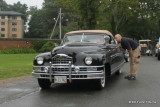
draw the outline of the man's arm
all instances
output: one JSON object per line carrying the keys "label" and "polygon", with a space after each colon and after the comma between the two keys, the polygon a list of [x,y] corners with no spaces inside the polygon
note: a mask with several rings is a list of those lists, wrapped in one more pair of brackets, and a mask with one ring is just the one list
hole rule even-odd
{"label": "man's arm", "polygon": [[117,46],[121,51],[125,51],[124,50],[121,45],[121,43],[118,43]]}

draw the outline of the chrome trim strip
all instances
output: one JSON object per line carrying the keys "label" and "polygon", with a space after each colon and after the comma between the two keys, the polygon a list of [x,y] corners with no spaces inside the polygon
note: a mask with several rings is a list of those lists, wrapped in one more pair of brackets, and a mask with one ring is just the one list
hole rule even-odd
{"label": "chrome trim strip", "polygon": [[115,67],[111,72],[112,75],[114,72],[117,72],[115,71],[119,69],[117,68],[121,68],[119,67],[124,65],[124,62],[122,62],[119,66]]}
{"label": "chrome trim strip", "polygon": [[[100,70],[98,71],[79,71],[78,74],[83,73],[87,73],[85,74],[92,73],[100,73],[104,70]],[[59,72],[61,71],[55,71],[52,73],[60,73],[58,74],[65,73],[69,73],[65,71]],[[76,73],[77,74],[75,71],[72,71],[72,73]],[[38,73],[39,73],[39,72],[38,71]],[[42,71],[42,73],[43,73],[43,72]]]}
{"label": "chrome trim strip", "polygon": [[52,66],[50,61],[49,73],[50,75],[50,82],[52,82],[52,71],[51,66]]}
{"label": "chrome trim strip", "polygon": [[[53,63],[51,67],[53,68],[53,67],[56,67],[59,68],[59,67],[64,67],[67,68],[67,66],[69,66],[69,64],[60,64],[55,66],[54,65]],[[80,67],[80,68],[86,67],[86,68],[89,68],[89,67],[97,67],[98,68],[98,67],[104,67],[104,65],[100,65],[100,66],[75,66],[75,65],[71,65],[71,67]],[[33,67],[50,67],[50,66],[33,66]],[[63,66],[63,65],[66,65],[66,66]],[[62,65],[62,66],[61,65]]]}
{"label": "chrome trim strip", "polygon": [[[82,75],[100,75],[104,73],[93,73],[91,74],[72,74],[71,76],[77,75],[75,76]],[[68,76],[70,74],[52,74],[55,75],[64,75]]]}
{"label": "chrome trim strip", "polygon": [[[95,79],[102,79],[104,77],[88,77],[86,78],[72,78],[72,80],[82,80]],[[37,77],[43,79],[49,79],[46,77],[47,78],[44,77]],[[67,79],[69,79],[68,77]]]}
{"label": "chrome trim strip", "polygon": [[[80,77],[75,78],[77,77],[72,77],[72,81],[74,79],[99,79],[103,78],[103,73],[95,73],[91,74],[80,74],[82,75],[74,74],[70,75],[73,76],[78,76]],[[50,79],[49,75],[50,76],[49,74],[41,74],[37,73],[36,75],[36,73],[32,73],[32,76],[37,78]],[[69,74],[66,75],[66,74],[59,75],[59,74],[56,76],[68,76]],[[52,76],[55,76],[57,74],[52,74]],[[40,75],[45,75],[43,77]],[[71,78],[67,78],[68,80]],[[83,76],[83,77],[81,77],[79,76]],[[85,75],[87,77],[84,77]],[[51,82],[53,82],[52,80]]]}
{"label": "chrome trim strip", "polygon": [[52,64],[52,66],[69,66],[69,64]]}
{"label": "chrome trim strip", "polygon": [[69,80],[70,84],[72,81],[71,74],[72,76],[72,71],[71,62],[69,60]]}
{"label": "chrome trim strip", "polygon": [[62,57],[73,58],[65,54],[58,54],[56,55],[52,58]]}
{"label": "chrome trim strip", "polygon": [[[85,74],[75,74],[77,73],[74,74],[70,74],[72,75],[90,75],[94,74],[92,75],[100,74],[104,74],[102,72],[100,73],[92,73],[88,74],[84,73]],[[48,73],[38,73],[32,72],[33,75],[51,75]],[[68,76],[69,74],[61,74],[57,73],[55,74],[50,74],[53,75],[64,75]]]}

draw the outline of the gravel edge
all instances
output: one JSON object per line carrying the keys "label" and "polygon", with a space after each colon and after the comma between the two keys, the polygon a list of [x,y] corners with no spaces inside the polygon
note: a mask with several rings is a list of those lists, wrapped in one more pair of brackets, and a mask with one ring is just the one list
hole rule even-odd
{"label": "gravel edge", "polygon": [[5,87],[9,85],[23,81],[31,79],[33,77],[30,75],[25,75],[27,76],[23,76],[12,78],[7,79],[3,80],[0,80],[0,87]]}

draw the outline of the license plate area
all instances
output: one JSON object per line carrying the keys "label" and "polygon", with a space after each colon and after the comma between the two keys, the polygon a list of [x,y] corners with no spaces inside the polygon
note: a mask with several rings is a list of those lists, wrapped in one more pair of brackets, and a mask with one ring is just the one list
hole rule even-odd
{"label": "license plate area", "polygon": [[65,76],[54,76],[54,83],[67,83],[67,77]]}

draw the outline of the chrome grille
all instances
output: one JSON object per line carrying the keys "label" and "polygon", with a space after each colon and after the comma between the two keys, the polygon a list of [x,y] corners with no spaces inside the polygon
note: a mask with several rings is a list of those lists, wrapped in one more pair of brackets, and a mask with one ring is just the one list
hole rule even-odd
{"label": "chrome grille", "polygon": [[54,57],[53,56],[52,63],[53,64],[68,64],[70,61],[72,64],[72,58],[66,55],[64,55],[60,54],[59,56],[59,54],[57,55]]}
{"label": "chrome grille", "polygon": [[[69,68],[52,68],[52,71],[55,72],[68,72],[69,70]],[[74,69],[71,70],[74,71]]]}
{"label": "chrome grille", "polygon": [[[52,68],[52,71],[55,72],[68,72],[69,70],[69,68]],[[80,68],[80,71],[87,71],[87,68]],[[75,70],[75,68],[70,69],[72,70],[73,73]]]}

